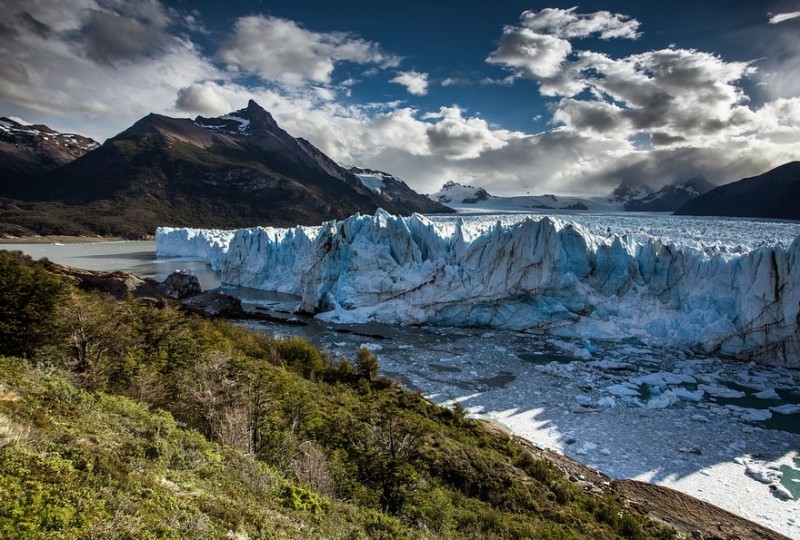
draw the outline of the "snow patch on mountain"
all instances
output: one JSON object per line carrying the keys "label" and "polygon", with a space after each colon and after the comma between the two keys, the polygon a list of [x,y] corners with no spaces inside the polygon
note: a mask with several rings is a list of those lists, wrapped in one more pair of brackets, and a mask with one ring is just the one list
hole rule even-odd
{"label": "snow patch on mountain", "polygon": [[349,170],[355,174],[360,180],[363,185],[374,192],[380,194],[384,188],[385,181],[388,179],[396,179],[393,175],[379,171],[368,169],[362,169],[355,167],[350,167]]}
{"label": "snow patch on mountain", "polygon": [[[580,225],[546,217],[476,229],[459,220],[449,227],[418,215],[407,218],[393,216],[379,210],[374,216],[355,216],[315,228],[273,229],[255,228],[235,231],[226,248],[202,248],[204,233],[192,235],[196,246],[187,250],[187,231],[182,229],[158,229],[156,238],[158,255],[171,257],[191,250],[220,269],[226,283],[299,295],[298,309],[329,321],[352,323],[375,322],[490,327],[536,332],[546,329],[555,335],[610,339],[634,337],[646,342],[707,353],[715,352],[769,364],[800,365],[800,236],[789,245],[771,244],[738,254],[714,245],[695,248],[651,238],[640,242],[630,236],[596,236]],[[216,232],[207,236],[213,241],[221,236]]]}

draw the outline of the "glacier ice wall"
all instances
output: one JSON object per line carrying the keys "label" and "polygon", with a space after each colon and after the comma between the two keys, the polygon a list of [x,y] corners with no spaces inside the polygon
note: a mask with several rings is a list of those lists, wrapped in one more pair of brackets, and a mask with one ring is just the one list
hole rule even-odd
{"label": "glacier ice wall", "polygon": [[501,327],[521,331],[547,331],[558,335],[596,339],[640,338],[646,342],[754,360],[764,364],[800,366],[800,236],[789,245],[765,245],[744,253],[732,253],[718,246],[688,247],[651,238],[645,241],[626,236],[599,237],[578,225],[551,218],[527,219],[507,226],[500,223],[478,233],[460,221],[448,229],[422,216],[396,217],[379,210],[374,216],[355,216],[315,228],[274,229],[268,228],[241,229],[223,237],[219,231],[206,232],[183,229],[158,229],[157,252],[160,256],[188,255],[203,258],[222,271],[223,282],[299,295],[299,309],[330,321]]}

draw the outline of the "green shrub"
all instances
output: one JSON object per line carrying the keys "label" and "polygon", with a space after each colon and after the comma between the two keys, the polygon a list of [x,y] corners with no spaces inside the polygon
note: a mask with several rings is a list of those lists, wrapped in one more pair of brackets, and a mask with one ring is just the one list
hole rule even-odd
{"label": "green shrub", "polygon": [[308,379],[314,379],[327,367],[323,357],[316,348],[306,341],[300,338],[294,337],[288,339],[276,341],[276,347],[279,357],[288,368],[298,372],[304,377]]}
{"label": "green shrub", "polygon": [[292,483],[286,482],[280,492],[280,499],[283,505],[293,510],[306,511],[314,514],[323,513],[326,507],[325,503],[319,495],[303,487]]}
{"label": "green shrub", "polygon": [[18,252],[0,251],[0,354],[12,356],[31,356],[37,348],[58,341],[55,315],[57,306],[63,301],[67,289],[64,281],[45,270],[46,262],[36,262]]}
{"label": "green shrub", "polygon": [[356,350],[357,375],[363,379],[370,383],[374,382],[377,378],[379,370],[379,365],[377,357],[369,350],[363,347]]}

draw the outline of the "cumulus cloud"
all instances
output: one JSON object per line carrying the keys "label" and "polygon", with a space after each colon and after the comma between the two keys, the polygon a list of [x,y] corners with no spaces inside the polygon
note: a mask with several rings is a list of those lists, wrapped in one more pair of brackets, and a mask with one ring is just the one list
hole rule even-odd
{"label": "cumulus cloud", "polygon": [[134,61],[139,60],[143,57],[149,57],[161,51],[173,41],[172,37],[166,32],[166,20],[162,19],[153,22],[119,14],[91,10],[89,19],[84,28],[85,35],[84,46],[89,57],[97,61],[112,64],[119,61]]}
{"label": "cumulus cloud", "polygon": [[222,61],[234,67],[256,73],[265,81],[274,81],[289,85],[299,85],[307,82],[320,83],[330,83],[332,74],[337,63],[344,62],[379,65],[385,67],[397,66],[400,58],[383,52],[378,44],[344,32],[323,33],[311,31],[290,20],[271,16],[254,15],[240,18],[235,23],[233,31],[218,55]]}
{"label": "cumulus cloud", "polygon": [[425,115],[425,119],[437,119],[436,123],[429,126],[426,130],[432,152],[451,160],[461,160],[479,157],[486,152],[499,149],[506,145],[509,140],[523,134],[496,129],[492,129],[486,121],[477,117],[465,118],[461,109],[456,106],[451,107],[442,107],[438,113]]}
{"label": "cumulus cloud", "polygon": [[687,138],[717,135],[735,127],[742,119],[743,107],[748,98],[737,83],[755,71],[748,63],[723,61],[719,56],[694,50],[678,49],[663,49],[615,59],[596,53],[582,53],[570,73],[573,78],[572,85],[590,91],[590,98],[573,99],[575,93],[572,89],[564,91],[567,96],[554,106],[554,120],[568,127],[579,129],[588,129],[598,134],[627,137],[636,132],[660,131]]}
{"label": "cumulus cloud", "polygon": [[[506,26],[497,48],[487,57],[487,62],[504,66],[517,70],[519,74],[538,81],[553,88],[566,85],[574,93],[580,92],[580,86],[570,86],[568,81],[557,81],[564,76],[564,64],[574,50],[570,39],[591,37],[595,36],[605,40],[614,38],[635,39],[640,36],[638,29],[640,22],[624,15],[603,11],[587,14],[577,13],[576,9],[547,8],[537,12],[531,11],[522,12],[519,26]],[[558,91],[547,89],[544,95],[552,95]]]}
{"label": "cumulus cloud", "polygon": [[398,73],[394,78],[390,79],[390,82],[405,86],[407,90],[410,94],[419,96],[426,95],[428,90],[428,74],[411,70]]}
{"label": "cumulus cloud", "polygon": [[[179,22],[157,2],[119,2],[112,0],[14,1],[7,2],[6,19],[18,32],[0,32],[0,73],[0,98],[14,115],[36,118],[57,128],[61,125],[68,131],[85,133],[99,139],[113,135],[150,111],[165,112],[172,110],[178,91],[200,81],[219,78],[219,72],[189,41],[169,35],[168,29]],[[149,44],[134,43],[131,36],[139,36],[151,40]],[[34,26],[33,20],[38,21],[38,31],[22,30]],[[119,37],[110,35],[119,30]],[[17,21],[28,21],[20,26]]]}
{"label": "cumulus cloud", "polygon": [[218,116],[226,113],[232,111],[232,106],[219,92],[219,86],[211,82],[206,82],[202,84],[195,84],[178,90],[177,98],[175,104],[176,110],[211,116]]}
{"label": "cumulus cloud", "polygon": [[595,35],[602,39],[622,38],[629,39],[637,39],[640,35],[638,29],[640,25],[639,21],[625,15],[602,11],[589,14],[577,13],[577,6],[569,9],[551,8],[546,8],[538,12],[532,11],[524,11],[520,18],[522,26],[536,32],[555,36],[566,39],[583,38]]}
{"label": "cumulus cloud", "polygon": [[791,12],[783,13],[776,14],[770,17],[769,24],[778,24],[782,22],[800,17],[800,11]]}
{"label": "cumulus cloud", "polygon": [[572,46],[569,41],[555,36],[539,33],[527,28],[507,27],[504,31],[497,48],[487,59],[488,63],[498,64],[517,69],[524,75],[534,79],[547,79],[555,76],[560,72],[562,64],[572,51]]}

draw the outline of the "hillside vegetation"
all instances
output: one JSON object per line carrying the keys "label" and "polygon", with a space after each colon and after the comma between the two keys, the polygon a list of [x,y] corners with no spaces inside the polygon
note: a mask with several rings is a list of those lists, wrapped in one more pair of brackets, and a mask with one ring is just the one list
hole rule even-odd
{"label": "hillside vegetation", "polygon": [[[440,407],[378,375],[378,360],[367,350],[354,351],[353,359],[334,358],[297,339],[278,339],[228,324],[188,315],[164,301],[120,300],[81,290],[48,272],[48,262],[35,262],[18,254],[0,252],[0,421],[0,538],[381,538],[672,538],[676,533],[643,517],[613,493],[585,491],[571,484],[560,470],[508,438],[464,417],[463,412]],[[24,309],[31,300],[36,309]]]}

